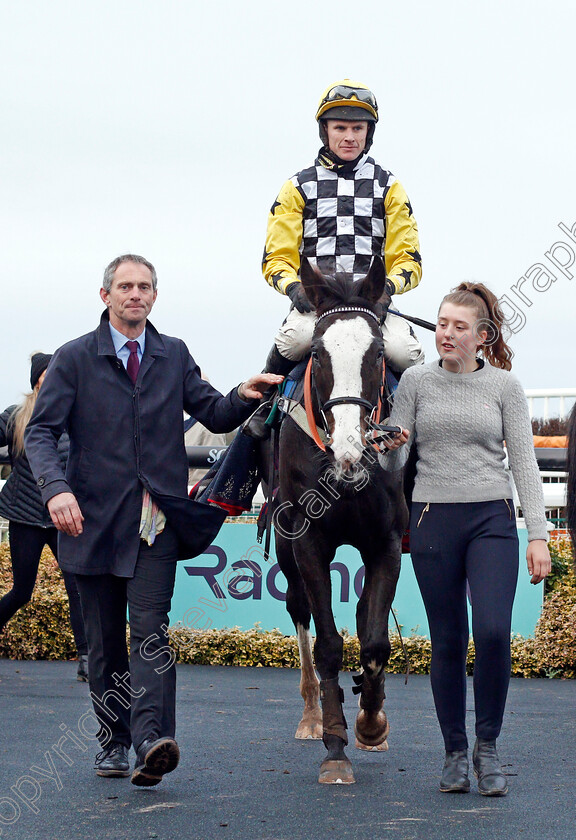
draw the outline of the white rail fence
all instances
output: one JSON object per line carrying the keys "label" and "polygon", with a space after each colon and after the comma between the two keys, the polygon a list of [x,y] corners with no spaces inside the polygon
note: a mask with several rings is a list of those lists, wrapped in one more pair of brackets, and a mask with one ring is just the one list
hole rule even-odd
{"label": "white rail fence", "polygon": [[536,417],[547,420],[553,417],[565,418],[568,414],[576,400],[576,388],[559,388],[555,389],[528,389],[524,391],[529,405],[530,417]]}

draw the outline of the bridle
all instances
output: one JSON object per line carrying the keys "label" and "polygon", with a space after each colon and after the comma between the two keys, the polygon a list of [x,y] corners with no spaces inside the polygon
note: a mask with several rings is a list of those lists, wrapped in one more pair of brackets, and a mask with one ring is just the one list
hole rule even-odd
{"label": "bridle", "polygon": [[[326,412],[338,405],[359,405],[371,413],[367,421],[369,427],[374,428],[380,421],[384,389],[385,363],[383,358],[381,383],[378,392],[378,401],[375,405],[365,398],[345,395],[333,398],[322,403],[313,374],[311,357],[306,368],[304,383],[304,404],[312,438],[322,451],[326,451],[326,446],[317,433],[313,407],[312,394],[314,394],[319,410],[322,427],[327,440],[331,437]],[[330,315],[345,312],[355,312],[368,315],[374,319],[380,327],[380,319],[372,310],[363,307],[339,306],[326,311],[317,320],[316,324]]]}

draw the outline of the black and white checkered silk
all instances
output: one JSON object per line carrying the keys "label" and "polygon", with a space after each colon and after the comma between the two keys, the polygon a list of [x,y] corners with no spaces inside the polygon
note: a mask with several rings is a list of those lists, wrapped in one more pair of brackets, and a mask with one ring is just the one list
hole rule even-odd
{"label": "black and white checkered silk", "polygon": [[343,172],[328,170],[317,161],[315,165],[298,173],[291,180],[305,199],[303,218],[303,237],[299,252],[328,275],[342,270],[352,274],[355,280],[364,277],[368,272],[372,257],[377,254],[383,256],[386,235],[384,201],[387,192],[396,179],[391,173],[378,165],[371,157],[365,156],[358,163],[354,170]]}

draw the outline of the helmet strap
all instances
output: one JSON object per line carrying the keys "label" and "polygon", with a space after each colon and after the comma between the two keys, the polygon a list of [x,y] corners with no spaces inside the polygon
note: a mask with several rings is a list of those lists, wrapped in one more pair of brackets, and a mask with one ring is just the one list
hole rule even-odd
{"label": "helmet strap", "polygon": [[323,166],[331,171],[346,172],[353,171],[359,160],[366,156],[366,150],[363,150],[361,154],[355,159],[351,161],[343,160],[328,148],[328,146],[323,146],[318,153],[318,157]]}
{"label": "helmet strap", "polygon": [[376,126],[376,122],[369,122],[368,127],[365,147],[363,152],[368,152],[372,145]]}

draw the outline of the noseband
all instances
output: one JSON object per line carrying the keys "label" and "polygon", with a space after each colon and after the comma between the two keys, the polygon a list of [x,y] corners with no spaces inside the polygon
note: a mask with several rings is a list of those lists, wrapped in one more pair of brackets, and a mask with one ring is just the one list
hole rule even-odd
{"label": "noseband", "polygon": [[[312,373],[312,358],[310,358],[305,375],[305,407],[311,429],[315,429],[316,423],[312,423],[313,415],[311,395],[313,389],[319,409],[321,421],[326,437],[330,437],[328,422],[325,413],[335,406],[351,404],[366,408],[370,413],[369,424],[379,423],[382,400],[381,396],[384,382],[384,361],[382,375],[382,384],[379,390],[378,403],[375,405],[364,398],[352,396],[342,396],[330,399],[323,403],[321,402]],[[373,311],[367,308],[359,307],[342,306],[329,309],[317,319],[317,324],[324,318],[336,313],[353,312],[370,315],[380,327],[380,320]],[[318,436],[314,436],[315,443],[325,452],[325,446]]]}

